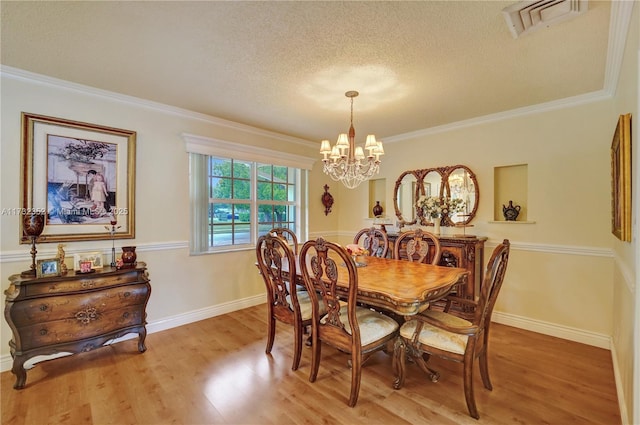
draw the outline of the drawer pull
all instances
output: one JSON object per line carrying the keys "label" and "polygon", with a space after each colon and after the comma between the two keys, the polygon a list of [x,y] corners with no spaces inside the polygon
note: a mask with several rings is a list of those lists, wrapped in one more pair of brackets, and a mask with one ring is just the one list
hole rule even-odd
{"label": "drawer pull", "polygon": [[124,312],[122,316],[124,317],[122,318],[126,318],[125,319],[129,317],[129,312]]}
{"label": "drawer pull", "polygon": [[42,329],[39,331],[40,335],[44,336],[45,335],[48,333],[48,330],[43,328],[44,329]]}
{"label": "drawer pull", "polygon": [[124,295],[125,298],[127,298],[132,294],[129,292],[125,292]]}
{"label": "drawer pull", "polygon": [[45,311],[47,311],[48,307],[46,304],[42,304],[39,309],[44,312]]}
{"label": "drawer pull", "polygon": [[95,283],[92,281],[82,281],[81,284],[82,288],[91,288],[95,286]]}

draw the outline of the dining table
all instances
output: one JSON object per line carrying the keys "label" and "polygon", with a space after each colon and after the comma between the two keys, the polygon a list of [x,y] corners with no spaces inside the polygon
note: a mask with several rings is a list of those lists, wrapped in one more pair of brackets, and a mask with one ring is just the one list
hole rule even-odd
{"label": "dining table", "polygon": [[[401,316],[411,316],[419,313],[427,308],[430,303],[444,297],[457,285],[466,283],[469,271],[463,268],[439,266],[430,264],[370,256],[358,256],[356,262],[357,266],[358,283],[357,300],[364,304],[386,310]],[[337,291],[341,297],[348,298],[348,273],[338,273]],[[296,276],[296,284],[304,286],[301,268],[297,265]],[[285,278],[289,279],[287,266],[283,263],[283,274]],[[342,260],[335,260],[340,264]]]}

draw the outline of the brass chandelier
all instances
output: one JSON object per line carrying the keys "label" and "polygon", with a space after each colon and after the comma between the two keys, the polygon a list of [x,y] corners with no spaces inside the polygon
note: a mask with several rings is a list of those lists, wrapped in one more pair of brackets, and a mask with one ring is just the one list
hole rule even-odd
{"label": "brass chandelier", "polygon": [[[353,125],[353,99],[360,94],[356,91],[346,91],[345,96],[351,99],[351,116],[349,132],[340,134],[336,143],[332,148],[328,140],[322,140],[320,152],[323,156],[323,171],[335,181],[341,181],[345,187],[351,189],[355,188],[361,183],[369,179],[379,172],[380,156],[384,154],[382,142],[376,140],[375,135],[371,134],[367,136],[364,148],[355,146],[355,131]],[[368,151],[368,156],[365,157],[364,149]]]}

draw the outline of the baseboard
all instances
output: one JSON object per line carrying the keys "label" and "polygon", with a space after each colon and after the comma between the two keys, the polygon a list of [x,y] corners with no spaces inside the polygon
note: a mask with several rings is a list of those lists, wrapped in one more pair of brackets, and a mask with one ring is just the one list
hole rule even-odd
{"label": "baseboard", "polygon": [[624,389],[622,385],[622,381],[619,366],[617,360],[617,355],[615,347],[615,344],[611,343],[611,352],[614,374],[616,389],[620,412],[622,425],[629,425],[631,424],[627,408],[625,401]]}
{"label": "baseboard", "polygon": [[[265,294],[254,296],[197,310],[160,319],[147,323],[147,331],[149,334],[165,330],[217,316],[261,304],[265,302]],[[25,369],[31,368],[38,362],[68,355],[68,353],[59,353],[59,354],[44,356],[37,356],[24,363]],[[12,358],[10,354],[5,354],[0,359],[0,372],[11,370],[12,366]],[[114,339],[107,344],[111,344],[138,337],[134,334],[129,334],[120,338]]]}
{"label": "baseboard", "polygon": [[607,335],[588,331],[529,318],[502,312],[494,311],[492,317],[492,321],[522,329],[529,330],[535,332],[560,338],[606,349],[611,349],[611,337]]}

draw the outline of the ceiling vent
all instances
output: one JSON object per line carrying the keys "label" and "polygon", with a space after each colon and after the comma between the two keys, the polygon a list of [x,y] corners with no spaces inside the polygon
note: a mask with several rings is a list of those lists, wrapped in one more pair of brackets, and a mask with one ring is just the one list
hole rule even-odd
{"label": "ceiling vent", "polygon": [[533,32],[541,28],[550,26],[575,17],[580,15],[586,12],[588,8],[588,0],[541,0],[537,1],[523,1],[504,8],[502,12],[509,28],[514,38]]}

